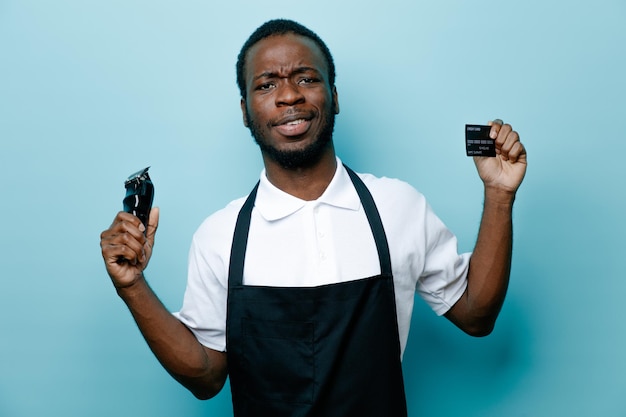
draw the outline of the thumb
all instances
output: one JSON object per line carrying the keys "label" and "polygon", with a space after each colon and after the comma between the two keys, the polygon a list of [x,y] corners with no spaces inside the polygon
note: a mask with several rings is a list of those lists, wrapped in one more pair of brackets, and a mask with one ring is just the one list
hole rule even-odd
{"label": "thumb", "polygon": [[155,235],[158,228],[159,218],[160,211],[158,207],[155,207],[151,209],[149,217],[147,229],[146,233],[146,237],[151,248],[154,245]]}

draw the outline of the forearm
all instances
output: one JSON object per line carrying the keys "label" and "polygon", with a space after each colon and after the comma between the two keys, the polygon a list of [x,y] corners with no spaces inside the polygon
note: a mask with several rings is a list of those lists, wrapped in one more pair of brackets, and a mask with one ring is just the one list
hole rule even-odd
{"label": "forearm", "polygon": [[141,332],[149,346],[159,361],[172,376],[199,398],[205,399],[214,396],[221,390],[226,378],[226,362],[224,353],[211,350],[201,345],[187,327],[171,314],[165,307],[143,278],[128,287],[117,289],[118,294],[127,305]]}
{"label": "forearm", "polygon": [[505,298],[509,280],[512,250],[512,210],[515,194],[496,189],[486,188],[483,213],[476,244],[470,262],[467,288],[461,299],[451,310],[450,319],[467,333],[478,336],[488,335],[492,330]]}

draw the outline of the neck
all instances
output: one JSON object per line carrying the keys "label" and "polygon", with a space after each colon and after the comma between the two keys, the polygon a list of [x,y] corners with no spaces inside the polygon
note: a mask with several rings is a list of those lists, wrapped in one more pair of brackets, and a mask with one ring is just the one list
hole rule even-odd
{"label": "neck", "polygon": [[311,201],[320,197],[324,192],[330,183],[336,171],[337,165],[334,149],[331,143],[327,150],[323,153],[318,162],[308,167],[289,169],[283,167],[263,153],[264,163],[268,180],[275,186],[281,190],[289,194],[306,201]]}

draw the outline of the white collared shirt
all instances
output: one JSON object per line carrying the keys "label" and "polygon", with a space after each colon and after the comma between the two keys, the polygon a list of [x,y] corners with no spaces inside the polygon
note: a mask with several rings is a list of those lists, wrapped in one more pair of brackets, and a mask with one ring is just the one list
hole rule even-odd
{"label": "white collared shirt", "polygon": [[[357,193],[341,162],[338,158],[336,174],[321,197],[313,201],[305,201],[283,192],[268,181],[263,170],[252,215],[244,269],[244,285],[299,287],[315,286],[370,277],[380,274],[379,261],[372,233]],[[401,348],[403,353],[407,341],[415,290],[439,316],[445,313],[458,299],[465,289],[470,253],[458,255],[456,238],[431,210],[422,194],[406,183],[395,179],[378,178],[368,174],[358,174],[372,195],[380,214],[389,244],[394,281]],[[229,258],[236,218],[245,200],[241,197],[205,220],[193,236],[189,259],[188,282],[181,311],[175,314],[196,336],[203,345],[216,350],[225,351],[225,329]]]}

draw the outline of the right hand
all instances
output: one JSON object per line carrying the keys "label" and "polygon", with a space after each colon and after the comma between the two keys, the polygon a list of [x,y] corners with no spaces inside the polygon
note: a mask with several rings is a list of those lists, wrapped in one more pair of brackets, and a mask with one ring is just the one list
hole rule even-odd
{"label": "right hand", "polygon": [[106,269],[116,288],[129,287],[142,278],[144,269],[146,268],[151,257],[159,218],[159,208],[153,208],[150,213],[146,235],[144,226],[136,216],[125,212],[119,212],[109,228],[101,233],[101,240],[100,245]]}

